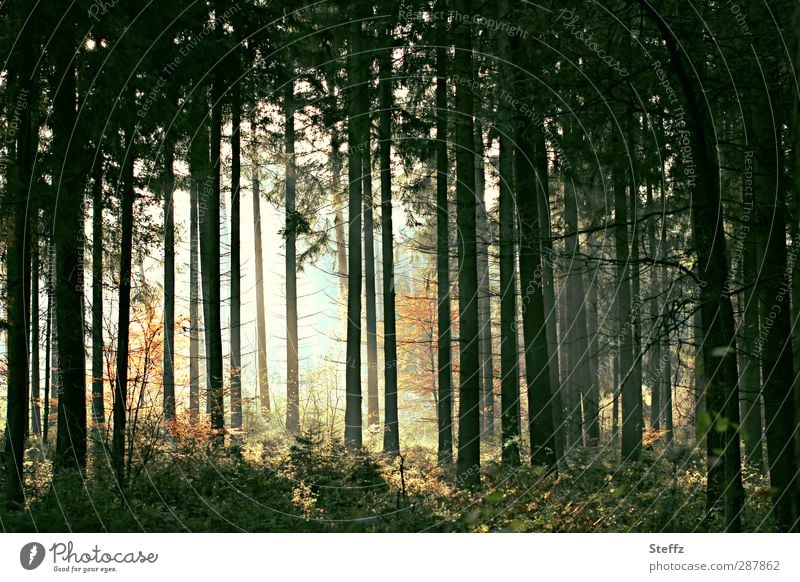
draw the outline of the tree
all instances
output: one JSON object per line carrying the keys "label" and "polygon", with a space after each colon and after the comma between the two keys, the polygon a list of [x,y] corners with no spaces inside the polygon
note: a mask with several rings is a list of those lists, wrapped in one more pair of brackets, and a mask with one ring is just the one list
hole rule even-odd
{"label": "tree", "polygon": [[384,384],[385,401],[384,406],[384,433],[383,452],[391,456],[399,454],[400,447],[398,413],[397,339],[395,303],[394,259],[392,188],[391,164],[393,93],[391,46],[379,54],[378,60],[379,72],[379,125],[378,130],[381,207],[381,239],[383,263],[382,280],[384,320],[384,359],[385,363]]}
{"label": "tree", "polygon": [[[459,384],[459,419],[457,473],[457,482],[464,487],[477,487],[480,483],[480,416],[479,411],[480,377],[478,313],[477,295],[478,291],[476,221],[474,140],[473,114],[474,110],[472,89],[464,83],[474,78],[471,33],[467,23],[461,22],[454,29],[455,45],[454,77],[462,81],[456,85],[456,110],[455,136],[457,180],[456,191],[457,205],[459,284],[459,327],[460,361]],[[471,0],[459,0],[455,2],[455,9],[463,14],[472,14]]]}
{"label": "tree", "polygon": [[447,58],[446,35],[443,24],[439,24],[438,32],[439,38],[436,50],[436,173],[437,259],[438,316],[437,352],[438,380],[438,408],[437,412],[438,430],[438,459],[440,464],[451,464],[453,459],[452,452],[453,438],[452,415],[453,406],[452,369],[452,348],[450,290],[450,248],[448,179],[449,171],[448,138],[448,117]]}
{"label": "tree", "polygon": [[59,164],[55,181],[55,194],[59,200],[54,221],[54,236],[56,259],[55,304],[58,345],[59,386],[58,401],[58,426],[55,461],[55,470],[84,467],[86,463],[86,403],[83,304],[82,240],[83,222],[81,207],[84,175],[74,133],[78,127],[75,53],[78,46],[76,39],[76,6],[71,6],[59,13],[59,31],[53,53],[56,84],[53,99],[53,152]]}
{"label": "tree", "polygon": [[253,213],[255,256],[256,293],[257,356],[257,378],[261,414],[268,414],[270,409],[267,355],[264,295],[263,255],[262,244],[260,198],[261,199],[257,148],[255,114],[251,113],[250,124],[252,134],[252,153],[251,158]]}
{"label": "tree", "polygon": [[294,79],[287,81],[284,99],[286,164],[286,176],[286,225],[285,229],[286,247],[286,261],[285,265],[287,318],[287,401],[286,428],[292,434],[299,432],[299,375],[297,316],[297,268],[296,245],[297,227],[299,216],[296,210],[296,174],[294,154],[295,146],[294,111]]}
{"label": "tree", "polygon": [[349,184],[348,215],[348,277],[347,300],[347,338],[345,444],[352,449],[361,449],[362,435],[361,356],[360,352],[361,336],[361,290],[362,286],[361,229],[363,170],[361,151],[367,144],[365,127],[368,108],[364,64],[361,54],[362,42],[361,20],[366,12],[366,3],[362,0],[352,5],[352,21],[349,26],[349,48],[347,63],[349,89],[348,100],[348,136],[349,158],[348,168]]}
{"label": "tree", "polygon": [[[516,207],[514,196],[515,189],[513,172],[514,154],[512,139],[514,134],[513,121],[514,110],[502,96],[498,101],[498,119],[497,123],[499,147],[498,171],[499,179],[499,231],[501,326],[501,413],[502,459],[505,464],[516,466],[520,464],[520,404],[519,361],[517,331],[517,289],[515,261],[516,257],[515,219]],[[508,34],[497,33],[498,68],[501,78],[510,79],[514,76],[510,61],[511,55]],[[500,0],[497,4],[498,21],[502,21],[510,16],[508,0]]]}

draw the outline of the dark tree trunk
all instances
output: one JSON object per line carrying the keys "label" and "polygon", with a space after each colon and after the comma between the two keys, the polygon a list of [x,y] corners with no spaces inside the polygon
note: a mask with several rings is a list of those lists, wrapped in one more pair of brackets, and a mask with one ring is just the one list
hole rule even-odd
{"label": "dark tree trunk", "polygon": [[[502,460],[505,465],[516,466],[520,464],[520,393],[516,295],[517,289],[515,261],[516,253],[515,229],[516,213],[513,158],[513,109],[502,99],[499,103],[499,226],[500,281],[501,333],[501,410]],[[510,65],[511,54],[508,35],[497,34],[497,44],[501,74],[504,78],[513,79],[513,71]],[[499,0],[497,7],[499,22],[508,17],[508,0]]]}
{"label": "dark tree trunk", "polygon": [[174,157],[174,143],[172,135],[168,135],[164,142],[164,152],[162,186],[164,198],[164,342],[163,382],[164,398],[164,417],[167,422],[176,419],[175,387],[174,375],[175,323],[175,240],[173,194],[175,182],[173,167]]}
{"label": "dark tree trunk", "polygon": [[[450,248],[448,190],[449,161],[448,150],[448,120],[447,57],[446,39],[442,37],[436,50],[436,136],[437,238],[437,365],[438,393],[437,404],[438,438],[437,456],[439,464],[452,464],[453,429],[452,424],[453,400],[452,373],[452,336],[450,290]],[[446,37],[440,26],[440,36]]]}
{"label": "dark tree trunk", "polygon": [[[583,282],[585,263],[580,256],[582,251],[579,240],[579,234],[566,238],[566,252],[569,265],[567,277],[567,302],[572,319],[569,330],[571,353],[573,357],[573,378],[583,404],[584,420],[583,427],[586,446],[597,446],[599,437],[598,414],[598,401],[594,398],[593,381],[591,372],[586,313],[587,298]],[[576,176],[568,170],[565,174],[566,181],[564,214],[567,233],[577,233],[579,225],[578,218],[578,203],[577,198],[578,190],[574,181]]]}
{"label": "dark tree trunk", "polygon": [[[212,188],[201,191],[201,209],[205,209],[205,216],[200,216],[200,247],[202,276],[207,282],[204,289],[203,303],[208,317],[204,322],[207,351],[206,355],[207,363],[208,408],[215,444],[220,445],[224,443],[224,413],[223,368],[221,328],[220,216],[221,198],[221,145],[223,81],[220,74],[212,81],[211,96],[210,160],[212,165]],[[206,201],[202,200],[206,193]]]}
{"label": "dark tree trunk", "polygon": [[[791,317],[789,302],[792,281],[785,276],[787,259],[785,202],[783,189],[779,186],[778,153],[776,148],[781,139],[773,125],[772,113],[765,106],[753,110],[752,126],[755,148],[753,155],[753,188],[755,199],[755,225],[758,254],[758,279],[756,290],[759,301],[760,322],[769,322],[769,331],[756,339],[755,352],[760,359],[763,388],[767,452],[771,487],[775,492],[773,499],[775,515],[781,529],[785,531],[797,527],[797,509],[794,505],[794,489],[797,485],[798,460],[793,449],[793,442],[797,428],[794,406],[794,387],[795,377],[793,367]],[[762,101],[769,101],[770,95],[760,95]]]}
{"label": "dark tree trunk", "polygon": [[349,100],[348,106],[349,120],[348,124],[349,160],[348,244],[347,335],[346,388],[345,443],[350,449],[360,449],[362,444],[361,345],[361,304],[362,270],[361,236],[362,224],[362,170],[361,151],[365,146],[365,116],[368,111],[366,77],[361,53],[362,47],[362,33],[360,19],[367,9],[362,0],[353,7],[353,20],[350,25],[348,64]]}
{"label": "dark tree trunk", "polygon": [[[190,348],[190,417],[193,423],[200,418],[200,303],[205,301],[207,293],[207,273],[201,273],[201,258],[200,239],[202,230],[210,219],[208,212],[208,202],[211,179],[209,172],[209,144],[206,95],[205,89],[200,89],[194,98],[193,107],[193,125],[196,129],[190,144],[190,207]],[[204,303],[203,310],[205,315],[207,309]]]}
{"label": "dark tree trunk", "polygon": [[57,443],[54,467],[56,471],[73,467],[84,468],[86,463],[86,437],[87,433],[83,307],[83,254],[82,175],[77,163],[78,153],[74,150],[77,146],[74,134],[77,122],[76,70],[73,55],[76,48],[73,15],[64,14],[64,24],[57,35],[60,40],[58,49],[54,51],[56,76],[61,82],[53,100],[53,151],[60,162],[60,173],[54,183],[60,185],[56,193],[59,202],[54,220],[56,259],[56,321],[59,346],[58,355],[59,382]]}
{"label": "dark tree trunk", "polygon": [[295,130],[294,123],[294,80],[287,82],[284,101],[286,166],[285,171],[286,204],[285,211],[285,234],[286,244],[285,267],[286,290],[287,334],[287,397],[286,428],[291,435],[299,432],[299,368],[298,343],[297,278],[296,236],[299,217],[296,210]]}
{"label": "dark tree trunk", "polygon": [[[20,509],[24,502],[24,458],[26,434],[28,429],[29,385],[28,335],[30,288],[31,247],[28,212],[33,158],[31,111],[34,106],[32,91],[33,55],[27,50],[15,52],[10,61],[8,80],[12,86],[7,94],[9,110],[19,117],[17,129],[9,149],[15,159],[7,178],[6,188],[11,192],[12,215],[7,223],[9,232],[6,251],[7,278],[6,295],[8,324],[7,337],[7,402],[4,450],[7,467],[6,484],[7,504]],[[9,8],[13,26],[22,31],[22,37],[29,40],[32,34],[30,24],[23,29],[26,13],[22,2],[14,2]],[[38,313],[33,324],[38,327]]]}
{"label": "dark tree trunk", "polygon": [[[54,252],[52,244],[48,245],[47,276],[47,316],[45,344],[45,356],[46,368],[44,392],[43,421],[43,439],[44,449],[46,450],[49,444],[49,431],[51,411],[50,399],[51,385],[51,381],[55,374],[55,345],[54,338],[55,330],[52,324],[55,313],[53,304],[55,296],[54,279]],[[56,383],[52,382],[53,386],[55,390]]]}
{"label": "dark tree trunk", "polygon": [[231,262],[231,303],[230,308],[231,328],[230,332],[231,354],[230,373],[231,397],[231,429],[240,430],[243,422],[241,373],[242,369],[241,340],[241,260],[240,256],[241,200],[241,121],[242,109],[240,83],[234,82],[231,95],[232,132],[231,137],[231,240],[230,244]]}
{"label": "dark tree trunk", "polygon": [[31,428],[31,434],[41,438],[41,399],[40,390],[41,386],[40,377],[40,300],[39,296],[40,290],[40,255],[38,209],[34,209],[31,224],[31,308],[30,327],[31,331],[30,352],[31,382],[30,388]]}
{"label": "dark tree trunk", "polygon": [[633,368],[634,348],[634,319],[631,299],[630,260],[630,252],[628,226],[628,210],[627,181],[629,177],[624,165],[625,159],[620,137],[615,133],[614,138],[614,162],[612,172],[614,203],[616,270],[616,316],[618,324],[617,334],[618,348],[619,380],[620,384],[618,391],[621,397],[622,437],[622,457],[625,461],[638,459],[642,446],[642,407],[641,390],[637,390]]}
{"label": "dark tree trunk", "polygon": [[103,333],[103,197],[103,160],[99,151],[94,166],[92,190],[92,335],[92,422],[95,429],[100,429],[105,423],[104,380]]}
{"label": "dark tree trunk", "polygon": [[485,202],[485,171],[483,133],[480,121],[476,117],[475,128],[475,165],[476,187],[475,191],[476,205],[477,256],[478,268],[478,307],[479,315],[481,378],[481,403],[482,437],[488,437],[495,433],[494,406],[494,376],[492,334],[491,297],[489,262],[489,254],[492,235]]}
{"label": "dark tree trunk", "polygon": [[384,353],[385,363],[384,390],[385,395],[384,412],[384,453],[394,456],[399,453],[397,350],[394,275],[391,164],[391,149],[393,94],[392,67],[390,48],[378,58],[380,82],[379,89],[380,109],[378,135],[381,195],[381,229],[383,268]]}
{"label": "dark tree trunk", "polygon": [[362,164],[364,221],[363,230],[364,236],[365,296],[367,355],[367,423],[369,427],[378,425],[380,421],[378,386],[377,353],[377,330],[374,229],[372,181],[371,176],[372,167],[370,151],[371,141],[369,126],[369,120],[367,120],[366,145],[362,151]]}
{"label": "dark tree trunk", "polygon": [[[761,375],[759,358],[756,354],[756,343],[760,329],[758,309],[758,297],[755,286],[758,270],[756,247],[756,231],[752,228],[747,228],[742,253],[742,284],[745,289],[742,298],[743,323],[741,328],[740,337],[741,348],[739,361],[740,371],[740,393],[743,434],[747,463],[753,468],[759,471],[763,470],[762,437]],[[752,208],[752,192],[749,193],[749,200],[743,201]]]}
{"label": "dark tree trunk", "polygon": [[651,406],[650,425],[653,430],[660,431],[662,427],[663,409],[663,388],[664,382],[661,374],[662,370],[661,359],[662,359],[661,346],[662,321],[659,308],[662,302],[659,296],[662,291],[658,277],[659,271],[655,265],[659,252],[656,242],[657,209],[654,202],[651,182],[648,181],[646,188],[647,204],[647,211],[653,215],[647,225],[647,244],[649,251],[649,257],[653,264],[650,271],[650,297],[649,314],[651,322],[651,349],[648,361],[648,369],[651,380]]}
{"label": "dark tree trunk", "polygon": [[260,188],[256,134],[255,114],[251,113],[250,126],[253,134],[252,167],[252,193],[255,259],[256,291],[257,357],[257,376],[259,401],[261,414],[265,416],[269,414],[270,407],[265,313],[263,260],[260,199]]}
{"label": "dark tree trunk", "polygon": [[[135,133],[132,129],[127,129],[126,136],[125,158],[121,161],[122,172],[120,209],[121,215],[120,264],[118,302],[118,328],[115,385],[113,408],[112,465],[117,481],[118,488],[123,489],[125,485],[125,446],[127,413],[129,340],[131,292],[133,230],[134,176],[135,156],[133,152]],[[133,102],[128,106],[133,108]],[[133,99],[132,93],[129,98]]]}
{"label": "dark tree trunk", "polygon": [[[474,109],[472,88],[462,84],[457,84],[455,110],[457,114],[456,128],[457,205],[459,286],[459,343],[460,347],[459,394],[459,414],[457,478],[460,487],[477,487],[480,483],[480,376],[478,310],[477,295],[478,291],[474,141],[473,113]],[[470,27],[462,21],[455,30],[455,53],[454,74],[457,79],[472,80],[474,76]],[[455,9],[463,14],[472,14],[472,0],[456,0]]]}

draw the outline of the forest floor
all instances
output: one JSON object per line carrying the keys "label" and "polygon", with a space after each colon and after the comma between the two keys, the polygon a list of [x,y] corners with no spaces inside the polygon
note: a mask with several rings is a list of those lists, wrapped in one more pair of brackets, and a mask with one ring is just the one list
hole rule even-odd
{"label": "forest floor", "polygon": [[[132,465],[124,497],[120,495],[101,448],[83,476],[74,471],[51,477],[51,462],[37,459],[34,447],[26,464],[28,503],[25,511],[0,510],[0,530],[8,532],[460,532],[690,532],[719,531],[715,519],[703,520],[705,497],[705,466],[699,451],[679,446],[646,450],[638,462],[621,463],[617,452],[608,447],[574,449],[557,473],[543,475],[539,467],[504,468],[495,459],[483,459],[481,490],[464,492],[453,485],[454,471],[436,467],[435,451],[420,447],[405,451],[402,458],[390,462],[373,453],[352,454],[324,439],[306,436],[291,443],[284,439],[250,441],[237,448],[214,452],[211,447],[160,444],[160,449],[148,452],[147,461]],[[744,476],[747,498],[742,518],[744,531],[773,531],[767,479],[749,470]]]}

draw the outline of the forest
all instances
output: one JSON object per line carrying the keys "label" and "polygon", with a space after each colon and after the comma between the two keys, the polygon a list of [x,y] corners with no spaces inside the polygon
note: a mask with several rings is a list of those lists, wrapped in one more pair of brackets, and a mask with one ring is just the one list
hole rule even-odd
{"label": "forest", "polygon": [[786,0],[606,0],[602,2],[497,0],[158,0],[10,0],[0,3],[0,343],[0,532],[800,532],[800,183],[800,4]]}

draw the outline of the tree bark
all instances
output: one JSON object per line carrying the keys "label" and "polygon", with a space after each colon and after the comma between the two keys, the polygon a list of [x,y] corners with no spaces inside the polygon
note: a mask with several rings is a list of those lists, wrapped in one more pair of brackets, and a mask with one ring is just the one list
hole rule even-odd
{"label": "tree bark", "polygon": [[[456,25],[454,77],[463,80],[456,87],[456,149],[457,183],[456,187],[457,207],[459,279],[459,335],[460,353],[459,388],[459,415],[457,477],[458,485],[464,487],[477,487],[480,483],[480,376],[478,310],[477,298],[478,286],[476,232],[475,162],[473,114],[474,110],[472,88],[464,85],[463,81],[474,79],[470,26],[463,22]],[[472,14],[472,0],[456,0],[455,9],[463,14]]]}
{"label": "tree bark", "polygon": [[266,330],[262,239],[261,222],[259,169],[256,136],[255,112],[250,115],[250,125],[253,136],[252,161],[251,159],[253,219],[255,254],[256,295],[257,354],[257,377],[260,411],[262,415],[268,416],[270,408]]}
{"label": "tree bark", "polygon": [[240,83],[234,82],[231,91],[231,112],[232,116],[231,153],[231,237],[230,245],[231,261],[231,301],[230,308],[231,328],[230,332],[231,354],[230,373],[231,399],[231,429],[241,430],[243,421],[241,372],[242,371],[241,336],[241,233],[241,120],[242,108]]}
{"label": "tree bark", "polygon": [[385,399],[384,408],[384,453],[393,456],[399,454],[400,447],[399,436],[398,401],[397,350],[395,300],[393,228],[392,212],[391,151],[393,92],[391,47],[378,56],[380,112],[378,133],[381,195],[381,229],[383,268],[384,353],[385,363],[384,390]]}
{"label": "tree bark", "polygon": [[363,198],[364,218],[363,232],[364,243],[365,289],[366,324],[367,354],[367,423],[369,427],[379,425],[380,419],[378,386],[377,341],[376,285],[375,264],[373,199],[371,174],[372,166],[370,151],[371,141],[370,123],[368,118],[366,122],[367,127],[365,139],[367,144],[362,153]]}
{"label": "tree bark", "polygon": [[62,81],[53,99],[53,149],[60,166],[54,183],[59,185],[57,194],[59,201],[54,219],[56,257],[56,321],[59,346],[58,353],[59,387],[56,453],[54,464],[55,471],[71,468],[84,468],[86,463],[86,437],[87,433],[84,334],[83,317],[83,257],[82,174],[78,162],[77,146],[74,134],[77,122],[76,68],[73,56],[77,46],[73,9],[64,14],[63,26],[58,32],[59,44],[54,53],[56,77]]}
{"label": "tree bark", "polygon": [[174,158],[174,138],[170,135],[166,135],[164,143],[164,149],[162,187],[164,198],[164,314],[164,358],[163,369],[164,415],[165,420],[169,422],[176,418],[175,386],[174,376],[175,322],[175,242],[173,194],[175,182],[173,166]]}
{"label": "tree bark", "polygon": [[360,54],[362,47],[362,34],[360,18],[366,11],[365,3],[361,0],[354,6],[349,38],[350,45],[347,64],[349,85],[348,122],[349,163],[349,193],[348,210],[349,216],[348,243],[347,336],[345,443],[349,449],[360,449],[362,444],[361,346],[361,311],[362,267],[361,236],[362,232],[362,170],[361,151],[365,146],[364,117],[367,113],[365,72]]}
{"label": "tree bark", "polygon": [[297,265],[296,248],[297,226],[299,218],[296,209],[295,129],[294,124],[294,80],[287,82],[284,100],[285,134],[285,151],[286,155],[285,176],[286,200],[285,229],[286,249],[285,264],[287,327],[287,398],[286,429],[291,434],[297,434],[299,430],[299,372],[298,339],[297,286]]}
{"label": "tree bark", "polygon": [[[136,131],[129,127],[125,133],[126,145],[124,157],[121,161],[122,170],[120,211],[121,215],[120,263],[118,301],[118,327],[115,384],[113,407],[112,465],[117,481],[117,486],[121,491],[125,486],[125,446],[128,400],[129,337],[131,294],[133,227],[134,181],[135,154],[133,152]],[[131,91],[127,97],[132,100],[127,107],[134,109],[133,95]]]}
{"label": "tree bark", "polygon": [[437,407],[438,437],[437,458],[440,465],[452,464],[453,459],[453,428],[452,424],[453,402],[452,367],[452,336],[450,286],[450,246],[448,190],[449,165],[448,144],[448,124],[447,53],[444,27],[440,23],[439,30],[440,39],[436,51],[436,174],[437,202],[436,210],[437,222],[437,380],[438,390]]}
{"label": "tree bark", "polygon": [[[516,301],[517,286],[515,262],[516,253],[515,224],[516,205],[514,200],[513,151],[513,109],[503,100],[499,100],[498,108],[499,118],[498,126],[499,140],[499,240],[500,266],[501,340],[500,344],[501,358],[501,412],[502,458],[503,464],[517,467],[520,463],[520,397],[517,306]],[[510,64],[511,54],[508,35],[499,32],[497,36],[497,46],[500,63],[501,78],[513,79],[513,70]],[[498,22],[509,16],[508,0],[500,0],[497,4]]]}

